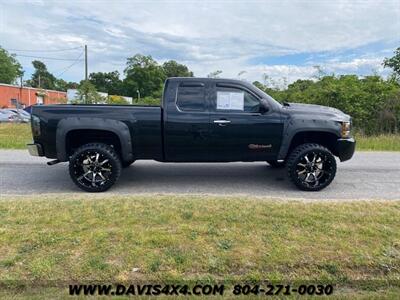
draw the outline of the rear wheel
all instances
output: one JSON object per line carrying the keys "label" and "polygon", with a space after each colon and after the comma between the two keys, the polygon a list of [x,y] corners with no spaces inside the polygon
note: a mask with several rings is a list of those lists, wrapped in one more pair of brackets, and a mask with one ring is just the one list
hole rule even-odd
{"label": "rear wheel", "polygon": [[90,192],[102,192],[107,190],[116,182],[120,175],[122,166],[119,157],[114,148],[108,145],[100,143],[90,143],[82,146],[76,150],[70,159],[69,168],[70,177],[77,186],[83,190]]}
{"label": "rear wheel", "polygon": [[287,162],[287,167],[289,176],[292,182],[299,188],[306,191],[317,191],[322,189],[329,185],[335,177],[336,171],[336,160],[332,153],[326,148],[318,144],[307,143],[299,146],[292,151]]}

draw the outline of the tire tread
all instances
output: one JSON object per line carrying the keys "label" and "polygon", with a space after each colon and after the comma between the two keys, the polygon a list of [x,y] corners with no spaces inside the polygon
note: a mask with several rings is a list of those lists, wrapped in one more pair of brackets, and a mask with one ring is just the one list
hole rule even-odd
{"label": "tire tread", "polygon": [[[108,190],[119,178],[121,174],[122,164],[119,156],[113,147],[109,145],[102,143],[89,143],[83,145],[76,149],[73,155],[71,156],[69,161],[70,165],[70,175],[74,183],[80,188],[88,192],[102,192]],[[111,184],[109,184],[103,188],[99,189],[88,188],[79,184],[74,177],[72,173],[71,168],[72,164],[75,159],[81,152],[89,149],[91,150],[98,149],[108,154],[113,161],[115,162],[116,166],[114,170],[115,174],[113,174],[113,179]]]}
{"label": "tire tread", "polygon": [[288,175],[291,181],[299,188],[306,191],[318,191],[324,188],[329,185],[335,176],[336,172],[336,160],[334,166],[334,173],[333,177],[329,180],[327,184],[325,184],[321,187],[313,188],[306,187],[298,182],[297,177],[296,178],[293,176],[294,168],[296,167],[295,163],[298,158],[303,152],[313,150],[317,150],[326,152],[332,156],[335,161],[335,159],[333,155],[330,150],[323,146],[319,144],[315,143],[306,143],[298,146],[290,153],[287,162],[287,169]]}

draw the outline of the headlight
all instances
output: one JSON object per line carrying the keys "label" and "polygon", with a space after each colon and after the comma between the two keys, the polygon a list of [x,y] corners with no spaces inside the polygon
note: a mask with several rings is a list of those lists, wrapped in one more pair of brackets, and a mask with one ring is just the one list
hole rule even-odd
{"label": "headlight", "polygon": [[350,137],[351,127],[351,123],[349,122],[342,122],[341,125],[341,134],[342,138],[346,138]]}

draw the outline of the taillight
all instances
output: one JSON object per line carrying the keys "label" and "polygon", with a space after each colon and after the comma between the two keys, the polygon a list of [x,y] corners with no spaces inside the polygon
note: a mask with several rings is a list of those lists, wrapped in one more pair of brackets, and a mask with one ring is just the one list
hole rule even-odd
{"label": "taillight", "polygon": [[41,132],[40,123],[40,118],[34,115],[31,116],[32,133],[33,136],[40,136]]}

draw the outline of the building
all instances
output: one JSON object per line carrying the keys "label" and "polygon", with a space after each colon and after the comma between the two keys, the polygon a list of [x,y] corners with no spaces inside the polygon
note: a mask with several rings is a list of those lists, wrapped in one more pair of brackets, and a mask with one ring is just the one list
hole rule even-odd
{"label": "building", "polygon": [[0,83],[0,108],[10,108],[18,106],[21,107],[27,107],[36,104],[50,104],[67,103],[67,94],[66,92],[36,88],[14,85]]}
{"label": "building", "polygon": [[[102,92],[98,92],[98,94],[105,100],[102,102],[97,104],[105,104],[108,102],[107,100],[112,97],[119,97],[123,99],[129,103],[129,104],[133,104],[133,98],[131,97],[116,95],[110,95],[107,93]],[[78,90],[76,89],[68,89],[67,92],[67,103],[75,103],[78,97]]]}
{"label": "building", "polygon": [[[78,99],[78,90],[76,89],[68,89],[67,92],[67,102],[68,104],[73,103]],[[104,98],[104,105],[105,101],[108,97],[109,96],[108,93],[98,92],[99,95],[103,98]]]}

